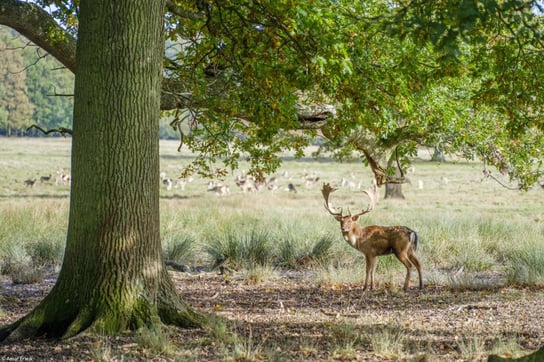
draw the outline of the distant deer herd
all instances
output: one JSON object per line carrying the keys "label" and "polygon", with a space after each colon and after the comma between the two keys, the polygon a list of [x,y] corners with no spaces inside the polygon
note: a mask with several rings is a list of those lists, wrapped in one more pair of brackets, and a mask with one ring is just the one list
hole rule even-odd
{"label": "distant deer herd", "polygon": [[[55,178],[55,185],[70,185],[71,181],[71,176],[62,170],[59,170]],[[51,184],[52,178],[52,174],[46,175],[48,176],[43,175],[39,177],[39,184]],[[37,182],[38,178],[29,178],[24,181],[24,186],[33,188]]]}
{"label": "distant deer herd", "polygon": [[[297,187],[304,186],[308,188],[319,182],[320,177],[304,171],[301,177],[292,177],[288,172],[284,172],[279,176],[270,177],[268,180],[259,180],[253,176],[249,175],[243,171],[235,177],[232,185],[230,185],[223,181],[213,180],[207,181],[207,186],[206,191],[210,192],[218,196],[227,196],[231,195],[231,186],[235,187],[243,193],[248,193],[259,192],[265,190],[272,192],[281,191],[285,191],[291,193],[297,193]],[[167,176],[165,172],[161,172],[160,177],[160,181],[166,191],[170,191],[174,188],[180,188],[184,190],[186,184],[194,182],[192,177],[174,179]]]}
{"label": "distant deer herd", "polygon": [[[406,226],[378,226],[374,225],[360,226],[356,223],[361,216],[373,210],[378,201],[378,194],[375,181],[370,188],[361,192],[369,197],[369,205],[356,214],[344,213],[342,208],[335,208],[330,201],[331,194],[338,189],[333,187],[328,183],[322,183],[321,192],[325,202],[325,210],[339,222],[342,235],[345,241],[352,247],[364,255],[366,262],[366,269],[364,286],[363,290],[374,288],[374,276],[378,257],[392,254],[406,267],[406,275],[403,286],[403,290],[408,290],[411,278],[411,272],[414,266],[418,274],[419,288],[423,288],[421,264],[416,254],[419,239],[417,232]],[[300,175],[293,177],[287,172],[260,182],[254,177],[243,172],[234,178],[234,185],[243,193],[251,193],[266,190],[273,192],[280,190],[295,194],[297,193],[297,187],[311,188],[320,181],[320,177],[306,171]],[[61,170],[56,172],[55,178],[50,174],[24,180],[24,185],[31,188],[38,184],[52,185],[54,179],[54,185],[71,185],[71,175]],[[194,181],[192,177],[172,179],[168,177],[164,171],[160,173],[160,183],[169,193],[174,187],[185,191],[185,186]],[[227,196],[231,194],[229,185],[221,181],[213,180],[207,183],[207,191],[219,196]],[[338,187],[354,192],[361,189],[361,184],[353,174],[348,178],[344,177],[337,183]],[[443,175],[440,180],[440,184],[446,184],[450,181]],[[419,180],[417,188],[423,188],[423,183]],[[538,185],[544,189],[544,184],[539,181]]]}

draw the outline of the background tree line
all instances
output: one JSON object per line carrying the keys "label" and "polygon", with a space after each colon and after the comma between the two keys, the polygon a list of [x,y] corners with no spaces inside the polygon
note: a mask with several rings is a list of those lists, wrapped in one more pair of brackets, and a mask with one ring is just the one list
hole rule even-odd
{"label": "background tree line", "polygon": [[[56,59],[29,41],[14,30],[0,25],[0,136],[44,136],[41,132],[35,129],[27,131],[28,127],[35,124],[45,129],[50,129],[62,127],[71,128],[72,123],[74,74],[68,70]],[[179,137],[178,133],[169,125],[171,119],[167,117],[161,119],[159,134],[161,139],[170,139]]]}
{"label": "background tree line", "polygon": [[72,95],[74,78],[73,74],[64,68],[58,61],[14,31],[4,26],[0,26],[0,80],[0,135],[39,135],[37,131],[26,132],[27,128],[34,123],[44,128],[71,127],[72,119],[73,99]]}

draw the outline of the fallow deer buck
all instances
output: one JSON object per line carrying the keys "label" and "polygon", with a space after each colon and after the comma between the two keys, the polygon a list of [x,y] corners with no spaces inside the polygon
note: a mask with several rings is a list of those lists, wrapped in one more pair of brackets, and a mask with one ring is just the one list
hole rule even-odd
{"label": "fallow deer buck", "polygon": [[374,183],[372,188],[364,191],[370,199],[367,209],[353,215],[349,214],[344,216],[342,209],[336,210],[329,201],[330,194],[337,190],[328,184],[324,184],[321,191],[325,200],[325,208],[334,218],[340,222],[342,234],[348,244],[365,255],[366,263],[366,270],[364,290],[367,289],[369,276],[370,278],[370,289],[372,290],[374,286],[374,273],[378,256],[393,254],[404,264],[407,270],[406,278],[404,284],[404,290],[406,291],[409,285],[412,265],[416,267],[419,278],[419,289],[423,288],[422,276],[420,263],[415,254],[418,241],[418,236],[416,232],[404,226],[370,226],[360,227],[356,222],[360,216],[369,212],[373,209],[377,201],[378,197],[376,184]]}

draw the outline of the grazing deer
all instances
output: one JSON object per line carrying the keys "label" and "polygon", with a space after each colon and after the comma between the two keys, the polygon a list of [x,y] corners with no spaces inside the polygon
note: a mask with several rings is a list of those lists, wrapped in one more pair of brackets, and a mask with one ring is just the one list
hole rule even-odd
{"label": "grazing deer", "polygon": [[214,181],[209,181],[208,186],[208,190],[209,192],[213,192],[218,196],[226,196],[230,194],[230,190],[228,186],[225,185],[220,182]]}
{"label": "grazing deer", "polygon": [[423,288],[422,276],[420,263],[415,253],[417,247],[418,237],[416,232],[404,226],[370,226],[360,227],[356,222],[360,216],[369,212],[374,208],[378,198],[376,184],[374,183],[372,188],[364,191],[371,200],[366,210],[354,215],[342,215],[342,208],[338,211],[334,209],[329,201],[330,194],[336,190],[328,184],[324,184],[321,191],[325,200],[325,208],[334,218],[340,222],[342,234],[348,244],[365,255],[366,263],[366,270],[364,290],[367,290],[369,275],[370,277],[370,289],[372,290],[374,286],[374,272],[376,267],[377,257],[383,255],[394,254],[405,266],[407,270],[406,278],[404,284],[404,290],[406,291],[409,285],[412,265],[416,267],[419,278],[419,289]]}
{"label": "grazing deer", "polygon": [[29,187],[33,187],[36,181],[36,179],[28,179],[24,181],[25,186]]}
{"label": "grazing deer", "polygon": [[287,191],[295,193],[297,193],[297,191],[295,185],[293,183],[289,183],[287,187]]}

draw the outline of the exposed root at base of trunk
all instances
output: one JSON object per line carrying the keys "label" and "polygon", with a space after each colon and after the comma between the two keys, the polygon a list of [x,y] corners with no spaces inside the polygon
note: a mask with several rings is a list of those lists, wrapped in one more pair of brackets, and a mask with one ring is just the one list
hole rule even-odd
{"label": "exposed root at base of trunk", "polygon": [[173,325],[185,328],[201,328],[207,324],[207,317],[195,311],[175,295],[168,298],[169,303],[159,302],[157,306],[148,304],[144,307],[135,308],[128,317],[105,308],[101,309],[94,306],[87,305],[79,308],[77,312],[73,313],[67,310],[65,315],[57,309],[57,313],[50,313],[51,309],[49,304],[54,302],[50,295],[28,314],[12,324],[0,329],[0,343],[7,343],[32,338],[42,337],[68,339],[82,334],[95,335],[114,335],[131,330],[135,331],[142,327],[152,327],[162,323],[166,325]]}

